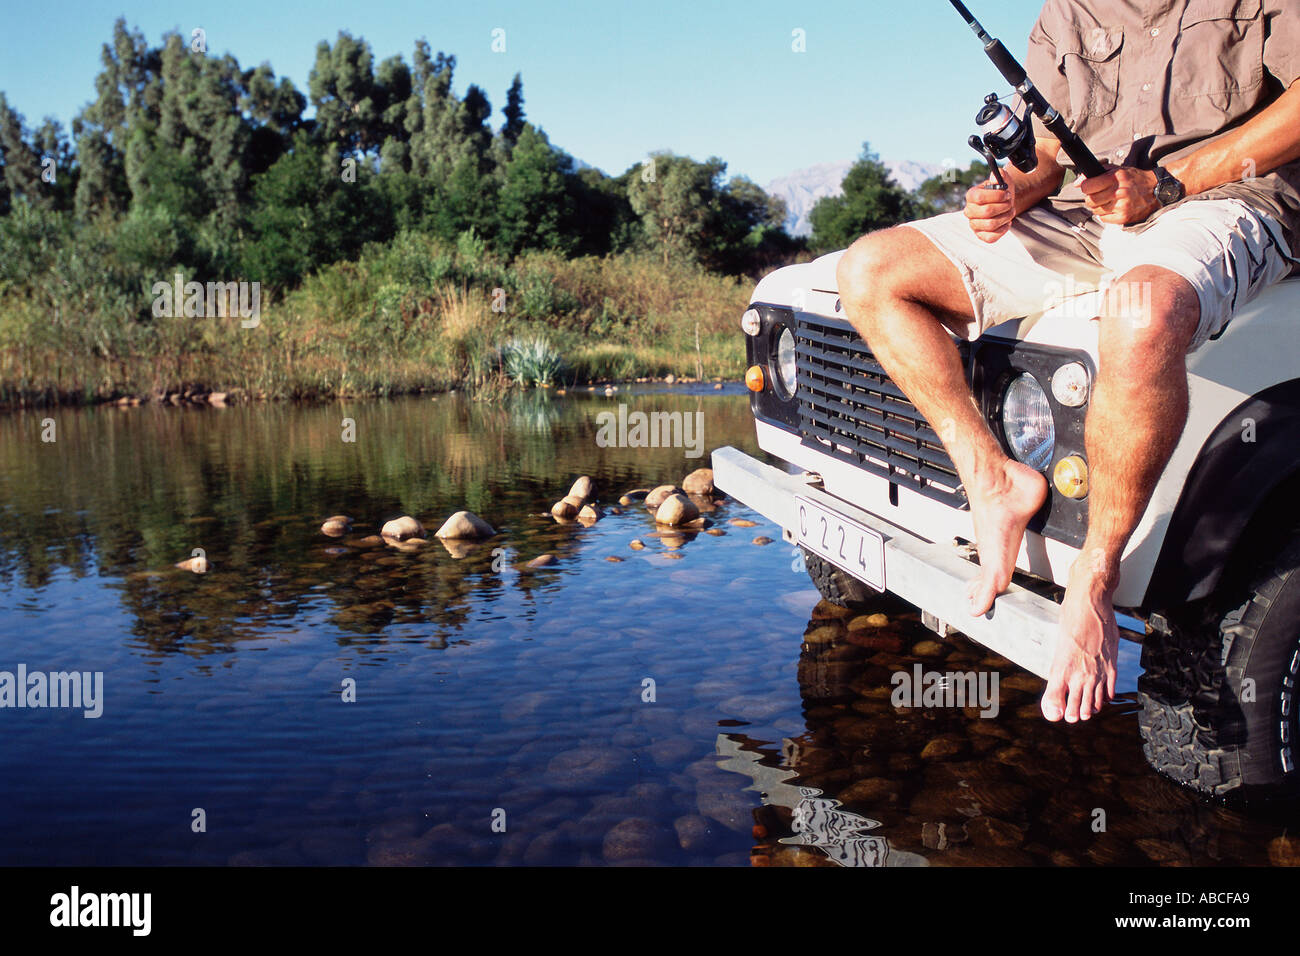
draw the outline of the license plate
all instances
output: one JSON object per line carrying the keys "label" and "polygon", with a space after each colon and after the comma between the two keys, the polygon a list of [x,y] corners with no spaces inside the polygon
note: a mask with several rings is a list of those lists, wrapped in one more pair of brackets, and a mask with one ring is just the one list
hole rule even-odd
{"label": "license plate", "polygon": [[878,532],[805,498],[796,498],[797,512],[797,525],[795,532],[798,543],[879,591],[885,591],[884,537]]}

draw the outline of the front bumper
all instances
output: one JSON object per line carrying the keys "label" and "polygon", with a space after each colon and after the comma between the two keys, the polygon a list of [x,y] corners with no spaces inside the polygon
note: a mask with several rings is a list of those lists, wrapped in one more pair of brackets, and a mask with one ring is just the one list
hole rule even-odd
{"label": "front bumper", "polygon": [[715,486],[782,527],[785,540],[793,542],[796,522],[795,497],[803,496],[879,532],[884,538],[885,583],[889,591],[1031,672],[1046,678],[1055,652],[1059,606],[1051,600],[1013,583],[985,616],[971,617],[966,596],[967,583],[977,574],[977,568],[958,554],[949,543],[930,543],[808,483],[800,476],[790,475],[728,446],[714,451],[712,458]]}

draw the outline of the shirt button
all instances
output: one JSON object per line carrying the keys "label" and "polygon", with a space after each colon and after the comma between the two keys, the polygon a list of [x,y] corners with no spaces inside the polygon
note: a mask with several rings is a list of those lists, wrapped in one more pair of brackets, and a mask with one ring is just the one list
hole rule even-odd
{"label": "shirt button", "polygon": [[1133,136],[1133,140],[1136,141],[1140,139],[1141,139],[1141,134],[1139,134],[1135,133]]}
{"label": "shirt button", "polygon": [[1143,84],[1142,88],[1143,92],[1148,91],[1152,88],[1150,83],[1145,83],[1147,84]]}
{"label": "shirt button", "polygon": [[1160,32],[1159,28],[1153,28],[1150,32],[1150,34],[1153,38],[1158,37]]}

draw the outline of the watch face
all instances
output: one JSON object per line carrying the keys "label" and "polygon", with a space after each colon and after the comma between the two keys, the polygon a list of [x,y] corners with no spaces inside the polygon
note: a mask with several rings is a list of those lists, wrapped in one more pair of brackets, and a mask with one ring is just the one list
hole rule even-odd
{"label": "watch face", "polygon": [[1167,205],[1179,201],[1183,194],[1182,184],[1167,173],[1163,173],[1160,178],[1155,188],[1155,195],[1160,204]]}

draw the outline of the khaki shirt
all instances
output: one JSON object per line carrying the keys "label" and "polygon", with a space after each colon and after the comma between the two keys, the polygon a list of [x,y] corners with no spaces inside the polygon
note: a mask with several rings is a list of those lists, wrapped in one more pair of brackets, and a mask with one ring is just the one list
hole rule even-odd
{"label": "khaki shirt", "polygon": [[[1146,168],[1181,157],[1238,126],[1279,97],[1300,75],[1300,0],[1047,0],[1031,35],[1026,68],[1031,79],[1102,162]],[[1242,157],[1241,179],[1184,200],[1236,197],[1279,219],[1294,250],[1300,231],[1300,160],[1259,176],[1248,157]],[[1083,200],[1077,185],[1069,185],[1050,201],[1059,211],[1078,210]],[[1035,126],[1040,135],[1048,135],[1035,116]],[[1151,224],[1164,208],[1136,228]],[[1059,161],[1068,167],[1071,161],[1061,152]]]}

